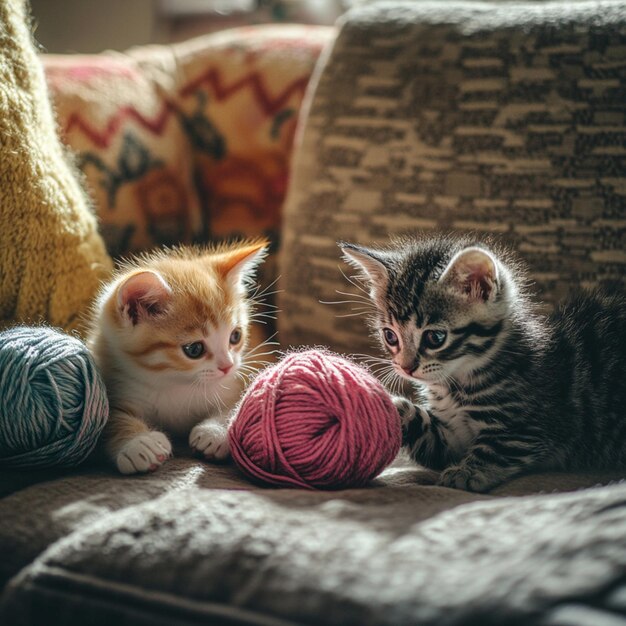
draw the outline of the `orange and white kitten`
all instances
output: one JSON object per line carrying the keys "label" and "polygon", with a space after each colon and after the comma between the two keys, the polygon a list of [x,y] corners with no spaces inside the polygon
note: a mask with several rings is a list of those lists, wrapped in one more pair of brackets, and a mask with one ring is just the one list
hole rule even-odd
{"label": "orange and white kitten", "polygon": [[178,249],[142,256],[124,266],[116,278],[102,290],[96,305],[89,343],[103,376],[110,402],[110,416],[103,437],[106,452],[122,474],[130,474],[155,470],[172,454],[172,447],[168,435],[188,435],[191,448],[208,459],[221,460],[229,455],[226,423],[243,390],[245,355],[250,329],[251,305],[246,288],[257,266],[267,254],[267,240],[251,240],[207,249]]}

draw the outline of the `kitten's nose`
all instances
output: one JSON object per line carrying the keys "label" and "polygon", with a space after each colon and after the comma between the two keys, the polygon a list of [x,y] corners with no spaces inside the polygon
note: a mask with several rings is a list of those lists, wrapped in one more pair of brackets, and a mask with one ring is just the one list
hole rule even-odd
{"label": "kitten's nose", "polygon": [[419,367],[419,359],[416,358],[413,362],[408,365],[401,365],[402,370],[409,376],[411,376],[414,371]]}
{"label": "kitten's nose", "polygon": [[228,364],[228,365],[218,367],[218,368],[225,376],[231,370],[233,366],[232,364]]}

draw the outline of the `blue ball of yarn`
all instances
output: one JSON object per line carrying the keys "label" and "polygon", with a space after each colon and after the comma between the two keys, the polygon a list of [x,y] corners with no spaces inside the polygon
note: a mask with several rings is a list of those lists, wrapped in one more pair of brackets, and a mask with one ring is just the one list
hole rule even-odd
{"label": "blue ball of yarn", "polygon": [[109,407],[105,388],[92,357],[84,344],[76,338],[46,327],[16,327],[0,333],[0,466],[29,468],[57,466],[70,467],[79,464],[92,452],[108,417]]}

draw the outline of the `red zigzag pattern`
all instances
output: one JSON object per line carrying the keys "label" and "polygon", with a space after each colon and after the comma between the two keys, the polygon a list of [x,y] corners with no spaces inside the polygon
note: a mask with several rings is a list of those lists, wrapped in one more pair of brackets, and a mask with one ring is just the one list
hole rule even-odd
{"label": "red zigzag pattern", "polygon": [[[224,84],[218,69],[212,68],[179,90],[179,96],[184,97],[189,97],[205,84],[211,88],[218,103],[229,98],[237,92],[249,88],[253,94],[259,106],[268,117],[273,115],[281,109],[293,94],[298,93],[303,94],[309,80],[308,76],[295,79],[277,96],[273,97],[268,93],[258,72],[253,72],[229,85]],[[73,112],[69,117],[65,127],[66,134],[77,127],[93,144],[102,149],[106,149],[126,119],[131,119],[150,132],[157,135],[161,135],[170,116],[176,110],[176,106],[171,102],[166,100],[157,114],[153,117],[147,117],[138,112],[133,106],[126,106],[119,109],[109,120],[102,131],[95,128],[77,112]]]}

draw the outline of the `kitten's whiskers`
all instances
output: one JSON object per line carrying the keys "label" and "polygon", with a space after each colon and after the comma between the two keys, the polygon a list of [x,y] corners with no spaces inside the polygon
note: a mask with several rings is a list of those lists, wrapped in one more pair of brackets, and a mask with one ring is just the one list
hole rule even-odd
{"label": "kitten's whiskers", "polygon": [[[199,391],[203,381],[200,377],[198,377],[192,381],[190,392],[188,395],[187,408],[187,415],[190,416],[192,411],[192,402],[195,397],[197,391]],[[194,388],[198,387],[198,389]]]}
{"label": "kitten's whiskers", "polygon": [[[336,315],[337,318],[342,318],[362,316],[374,314],[376,311],[376,307],[369,296],[356,293],[346,292],[340,290],[336,290],[337,294],[345,296],[350,299],[331,301],[320,300],[320,304],[333,305],[338,305],[355,304],[359,308],[351,307],[352,313]],[[351,280],[344,274],[347,280],[357,288],[365,293],[365,290]]]}
{"label": "kitten's whiskers", "polygon": [[255,285],[252,292],[247,298],[251,301],[258,301],[259,298],[262,298],[282,292],[284,290],[279,290],[269,291],[273,286],[277,284],[281,277],[280,275],[262,289],[259,284]]}
{"label": "kitten's whiskers", "polygon": [[346,275],[342,268],[339,268],[342,275],[347,281],[364,294],[369,298],[369,292],[362,283],[357,276],[350,276]]}
{"label": "kitten's whiskers", "polygon": [[277,335],[279,333],[275,332],[268,338],[250,350],[246,352],[246,357],[257,355],[258,350],[273,345],[280,345],[279,342],[273,340]]}

